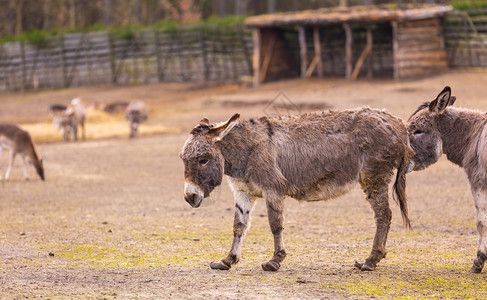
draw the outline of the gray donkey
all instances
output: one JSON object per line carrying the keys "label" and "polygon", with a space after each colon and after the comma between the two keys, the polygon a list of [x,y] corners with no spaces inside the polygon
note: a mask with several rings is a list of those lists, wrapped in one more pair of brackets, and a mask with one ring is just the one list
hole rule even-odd
{"label": "gray donkey", "polygon": [[477,227],[480,238],[477,256],[470,271],[474,273],[480,273],[487,258],[487,132],[487,116],[485,112],[452,107],[457,97],[451,95],[451,89],[447,86],[439,94],[435,100],[421,104],[408,120],[408,127],[410,142],[416,153],[413,157],[413,162],[407,167],[408,171],[421,170],[438,161],[444,152],[449,160],[465,169],[469,180],[477,212]]}
{"label": "gray donkey", "polygon": [[406,167],[414,151],[409,147],[406,124],[400,119],[382,110],[360,109],[307,114],[297,117],[251,119],[247,121],[238,122],[239,114],[235,114],[226,122],[211,125],[207,119],[203,119],[191,132],[182,150],[181,157],[184,163],[184,175],[185,179],[184,198],[193,207],[199,207],[202,202],[222,180],[223,174],[227,175],[236,201],[233,242],[228,256],[220,261],[210,263],[212,269],[228,270],[240,260],[242,241],[250,225],[250,215],[257,197],[264,197],[266,204],[269,223],[274,239],[274,254],[271,260],[262,264],[265,271],[277,271],[286,255],[283,240],[283,221],[284,199],[286,194],[300,201],[322,201],[343,195],[359,182],[374,212],[377,227],[370,256],[364,262],[355,264],[358,269],[372,271],[386,254],[386,241],[391,222],[391,212],[388,201],[388,186],[394,174],[394,169],[398,169],[394,189],[405,225],[410,227],[405,191],[405,179]]}

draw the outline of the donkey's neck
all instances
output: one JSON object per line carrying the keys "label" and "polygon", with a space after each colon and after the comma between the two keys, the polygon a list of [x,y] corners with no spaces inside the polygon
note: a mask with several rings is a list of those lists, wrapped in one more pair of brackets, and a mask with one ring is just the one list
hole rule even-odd
{"label": "donkey's neck", "polygon": [[224,174],[236,178],[245,178],[248,161],[255,143],[253,136],[250,133],[245,123],[242,122],[237,125],[219,142],[221,151],[225,161],[224,168]]}
{"label": "donkey's neck", "polygon": [[439,117],[438,127],[442,137],[443,147],[443,151],[451,162],[463,167],[465,157],[471,148],[476,143],[487,120],[484,112],[454,108],[449,108],[446,112]]}

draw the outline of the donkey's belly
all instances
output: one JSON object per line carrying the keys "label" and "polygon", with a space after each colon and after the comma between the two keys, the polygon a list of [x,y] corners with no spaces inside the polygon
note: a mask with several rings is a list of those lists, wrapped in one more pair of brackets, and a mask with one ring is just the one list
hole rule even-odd
{"label": "donkey's belly", "polygon": [[300,201],[321,201],[335,198],[345,194],[348,192],[356,185],[356,181],[354,181],[340,185],[333,185],[328,182],[324,182],[320,181],[312,186],[291,195],[290,196]]}

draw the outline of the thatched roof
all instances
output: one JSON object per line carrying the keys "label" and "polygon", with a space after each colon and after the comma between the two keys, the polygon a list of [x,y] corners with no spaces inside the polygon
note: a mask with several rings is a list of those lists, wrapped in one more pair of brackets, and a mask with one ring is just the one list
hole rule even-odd
{"label": "thatched roof", "polygon": [[404,5],[356,6],[346,7],[324,8],[315,10],[311,10],[254,16],[246,19],[245,24],[251,27],[273,27],[302,25],[306,26],[319,25],[325,25],[360,22],[367,23],[372,23],[397,20],[398,21],[421,20],[440,16],[452,10],[452,6],[447,6],[431,4],[412,4],[410,5]]}

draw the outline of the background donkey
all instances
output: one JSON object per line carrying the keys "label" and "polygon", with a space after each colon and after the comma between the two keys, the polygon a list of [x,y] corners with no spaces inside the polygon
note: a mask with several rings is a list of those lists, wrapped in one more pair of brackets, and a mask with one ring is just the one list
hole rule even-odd
{"label": "background donkey", "polygon": [[78,120],[76,116],[72,110],[67,111],[69,107],[61,104],[54,104],[49,106],[48,111],[51,118],[53,122],[57,129],[61,130],[61,133],[64,141],[75,140],[77,139],[77,134]]}
{"label": "background donkey", "polygon": [[143,102],[139,100],[136,100],[129,103],[125,110],[125,116],[129,124],[130,130],[129,138],[133,138],[136,137],[138,133],[138,128],[139,124],[146,121],[148,117],[148,110],[147,105]]}
{"label": "background donkey", "polygon": [[308,114],[296,117],[270,119],[265,117],[242,122],[236,122],[240,115],[236,114],[227,121],[219,124],[211,124],[204,118],[192,131],[182,150],[181,156],[185,168],[184,173],[185,179],[184,198],[192,207],[198,207],[216,186],[221,185],[223,173],[227,175],[236,200],[233,242],[228,256],[219,262],[213,262],[209,265],[214,269],[227,270],[240,259],[242,241],[250,225],[250,214],[254,206],[256,197],[263,197],[266,202],[269,223],[274,237],[274,254],[270,261],[261,265],[265,271],[277,271],[286,255],[283,240],[283,221],[284,197],[288,195],[300,201],[319,201],[337,197],[349,191],[358,181],[374,211],[377,228],[371,253],[363,264],[355,263],[362,270],[373,270],[386,253],[386,241],[391,222],[391,212],[388,201],[388,187],[396,167],[398,171],[394,188],[405,225],[410,227],[405,191],[405,168],[413,153],[408,143],[407,130],[403,121],[383,110],[361,109]]}
{"label": "background donkey", "polygon": [[477,256],[471,269],[472,273],[480,273],[487,258],[487,132],[487,117],[485,112],[452,107],[457,97],[451,96],[451,89],[447,85],[434,101],[423,103],[411,116],[408,121],[408,128],[411,146],[415,151],[412,164],[408,165],[408,171],[421,170],[438,161],[443,152],[447,155],[448,160],[464,168],[469,180],[477,212],[477,227],[480,238]]}
{"label": "background donkey", "polygon": [[0,123],[0,155],[2,152],[3,148],[10,149],[10,158],[8,167],[5,176],[5,180],[8,181],[15,158],[17,154],[21,154],[22,160],[23,174],[25,179],[28,180],[29,178],[26,168],[26,156],[30,159],[41,179],[44,180],[44,174],[43,161],[39,159],[34,147],[32,140],[28,132],[23,130],[14,124],[6,123]]}

